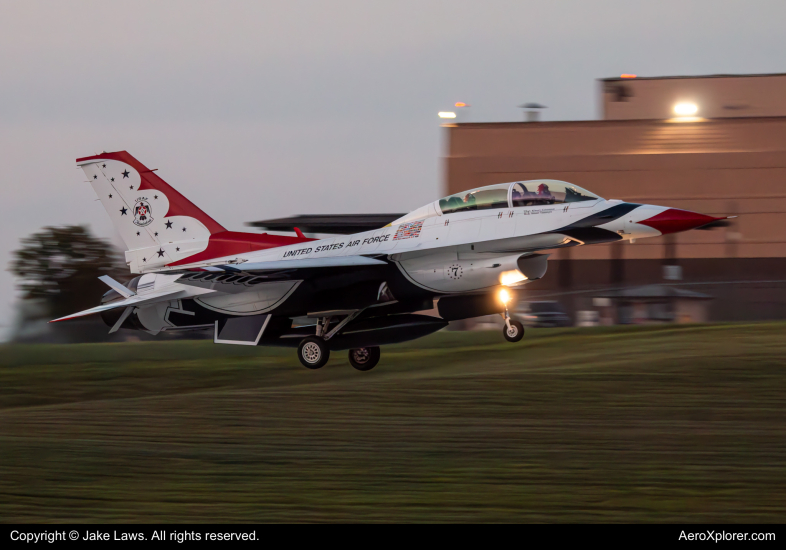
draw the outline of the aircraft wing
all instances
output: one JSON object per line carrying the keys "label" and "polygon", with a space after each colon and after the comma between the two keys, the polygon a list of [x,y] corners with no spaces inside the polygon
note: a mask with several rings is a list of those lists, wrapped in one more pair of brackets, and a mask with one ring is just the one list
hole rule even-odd
{"label": "aircraft wing", "polygon": [[227,293],[237,293],[245,291],[257,284],[276,279],[302,279],[315,274],[322,275],[331,275],[345,270],[341,268],[369,268],[385,266],[386,262],[365,256],[351,256],[268,261],[198,267],[183,273],[176,283]]}
{"label": "aircraft wing", "polygon": [[169,300],[181,298],[186,296],[187,292],[181,289],[171,289],[166,291],[152,292],[142,295],[137,294],[122,300],[115,301],[92,308],[50,321],[51,323],[68,320],[93,314],[118,308],[122,308],[132,306],[140,306],[165,300]]}

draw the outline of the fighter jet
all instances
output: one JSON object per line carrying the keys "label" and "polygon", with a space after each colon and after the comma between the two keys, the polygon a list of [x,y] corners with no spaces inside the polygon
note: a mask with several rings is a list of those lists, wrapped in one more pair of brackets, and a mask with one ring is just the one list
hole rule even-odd
{"label": "fighter jet", "polygon": [[442,329],[451,321],[499,313],[504,320],[503,337],[510,342],[520,341],[525,328],[510,316],[506,305],[519,287],[546,275],[548,251],[560,248],[648,238],[720,223],[722,218],[660,206],[606,200],[574,184],[553,180],[515,181],[456,193],[358,233],[344,235],[340,228],[330,238],[310,239],[294,226],[295,236],[229,231],[124,150],[76,159],[126,245],[125,260],[134,277],[124,285],[106,276],[100,279],[110,287],[98,306],[54,321],[100,313],[112,333],[122,328],[146,331],[152,335],[175,330],[211,330],[216,344],[296,347],[300,362],[310,370],[324,366],[332,351],[349,350],[349,363],[359,371],[369,371],[380,361],[380,346],[415,339]]}

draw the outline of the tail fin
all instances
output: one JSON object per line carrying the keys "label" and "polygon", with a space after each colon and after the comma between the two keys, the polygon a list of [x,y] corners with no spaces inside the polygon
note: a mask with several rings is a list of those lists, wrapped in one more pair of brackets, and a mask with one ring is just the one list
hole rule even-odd
{"label": "tail fin", "polygon": [[210,235],[227,231],[223,227],[127,152],[121,151],[77,159],[77,165],[83,169],[89,180],[127,247],[126,260],[132,272],[140,273],[182,260],[207,249]]}

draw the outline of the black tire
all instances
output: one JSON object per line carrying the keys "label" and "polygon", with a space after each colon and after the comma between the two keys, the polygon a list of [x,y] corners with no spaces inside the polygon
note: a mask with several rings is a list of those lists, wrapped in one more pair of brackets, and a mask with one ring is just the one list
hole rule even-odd
{"label": "black tire", "polygon": [[503,334],[506,340],[510,342],[516,342],[520,341],[523,337],[525,331],[523,325],[518,321],[514,320],[510,320],[510,330],[507,325],[503,326]]}
{"label": "black tire", "polygon": [[381,354],[379,347],[367,347],[365,348],[357,348],[349,350],[349,361],[353,368],[360,371],[368,371],[374,368],[380,360]]}
{"label": "black tire", "polygon": [[312,370],[320,368],[326,364],[329,358],[330,352],[326,342],[322,338],[315,336],[310,336],[303,339],[300,343],[298,349],[298,357],[303,366]]}

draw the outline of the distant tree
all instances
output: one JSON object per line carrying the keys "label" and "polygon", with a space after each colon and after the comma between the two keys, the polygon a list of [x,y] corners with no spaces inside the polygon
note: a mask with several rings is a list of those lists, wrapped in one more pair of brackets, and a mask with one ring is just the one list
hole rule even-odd
{"label": "distant tree", "polygon": [[95,279],[102,275],[109,275],[116,278],[128,276],[128,271],[117,250],[107,241],[94,237],[85,226],[66,226],[62,227],[45,227],[41,231],[21,240],[22,248],[14,252],[14,257],[10,265],[10,271],[20,279],[19,287],[24,293],[24,299],[43,300],[52,317],[59,317],[97,305],[102,295],[109,289]]}

